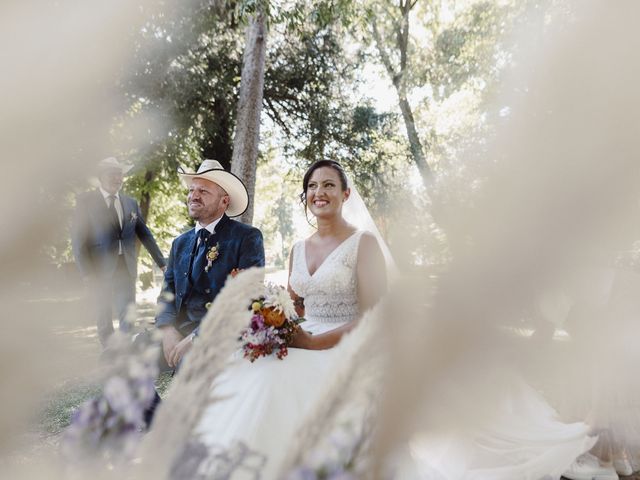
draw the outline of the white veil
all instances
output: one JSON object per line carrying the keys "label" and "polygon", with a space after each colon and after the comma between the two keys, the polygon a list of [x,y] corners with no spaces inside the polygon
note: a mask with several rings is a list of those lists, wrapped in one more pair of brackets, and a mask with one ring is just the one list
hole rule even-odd
{"label": "white veil", "polygon": [[390,250],[387,244],[376,225],[369,211],[351,178],[347,177],[350,194],[349,198],[344,203],[342,212],[345,220],[360,230],[368,231],[374,235],[380,247],[384,257],[387,270],[387,279],[392,280],[398,276],[398,269]]}

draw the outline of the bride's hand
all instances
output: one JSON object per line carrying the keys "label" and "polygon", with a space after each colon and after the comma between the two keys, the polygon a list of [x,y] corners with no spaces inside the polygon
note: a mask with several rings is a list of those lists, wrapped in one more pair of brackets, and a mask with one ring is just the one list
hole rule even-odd
{"label": "bride's hand", "polygon": [[312,342],[313,336],[301,328],[299,327],[289,346],[293,348],[310,349],[312,348]]}

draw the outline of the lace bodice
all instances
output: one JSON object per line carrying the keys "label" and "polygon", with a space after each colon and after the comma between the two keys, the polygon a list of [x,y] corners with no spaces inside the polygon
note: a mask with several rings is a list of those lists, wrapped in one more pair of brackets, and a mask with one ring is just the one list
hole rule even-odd
{"label": "lace bodice", "polygon": [[329,254],[313,275],[310,276],[306,260],[305,241],[298,242],[294,245],[290,283],[291,288],[300,296],[304,298],[306,323],[302,324],[304,329],[316,333],[320,333],[337,327],[356,318],[358,311],[356,284],[356,265],[359,242],[363,231],[357,231],[345,240]]}

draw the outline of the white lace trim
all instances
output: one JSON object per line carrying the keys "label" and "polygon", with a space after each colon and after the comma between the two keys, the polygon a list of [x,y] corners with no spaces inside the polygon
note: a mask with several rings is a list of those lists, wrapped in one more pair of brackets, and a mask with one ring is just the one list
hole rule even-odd
{"label": "white lace trim", "polygon": [[319,323],[344,323],[355,319],[358,314],[357,285],[355,272],[359,242],[363,231],[357,231],[335,249],[311,276],[308,271],[305,255],[305,245],[304,241],[299,242],[294,245],[292,271],[290,279],[290,285],[297,294],[304,298],[305,310],[305,317]]}

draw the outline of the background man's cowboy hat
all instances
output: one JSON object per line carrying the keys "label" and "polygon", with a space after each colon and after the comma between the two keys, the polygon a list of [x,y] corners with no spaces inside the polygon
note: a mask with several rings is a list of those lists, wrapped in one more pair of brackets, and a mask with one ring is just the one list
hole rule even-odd
{"label": "background man's cowboy hat", "polygon": [[235,217],[243,214],[248,207],[249,199],[247,190],[243,182],[233,174],[225,170],[217,160],[205,159],[196,172],[187,172],[181,167],[178,168],[178,175],[188,188],[194,178],[201,178],[215,183],[225,190],[229,196],[230,200],[226,213],[229,217]]}
{"label": "background man's cowboy hat", "polygon": [[120,169],[123,175],[127,173],[134,165],[129,165],[121,163],[114,157],[109,157],[102,160],[98,163],[98,170],[101,171],[111,169]]}

